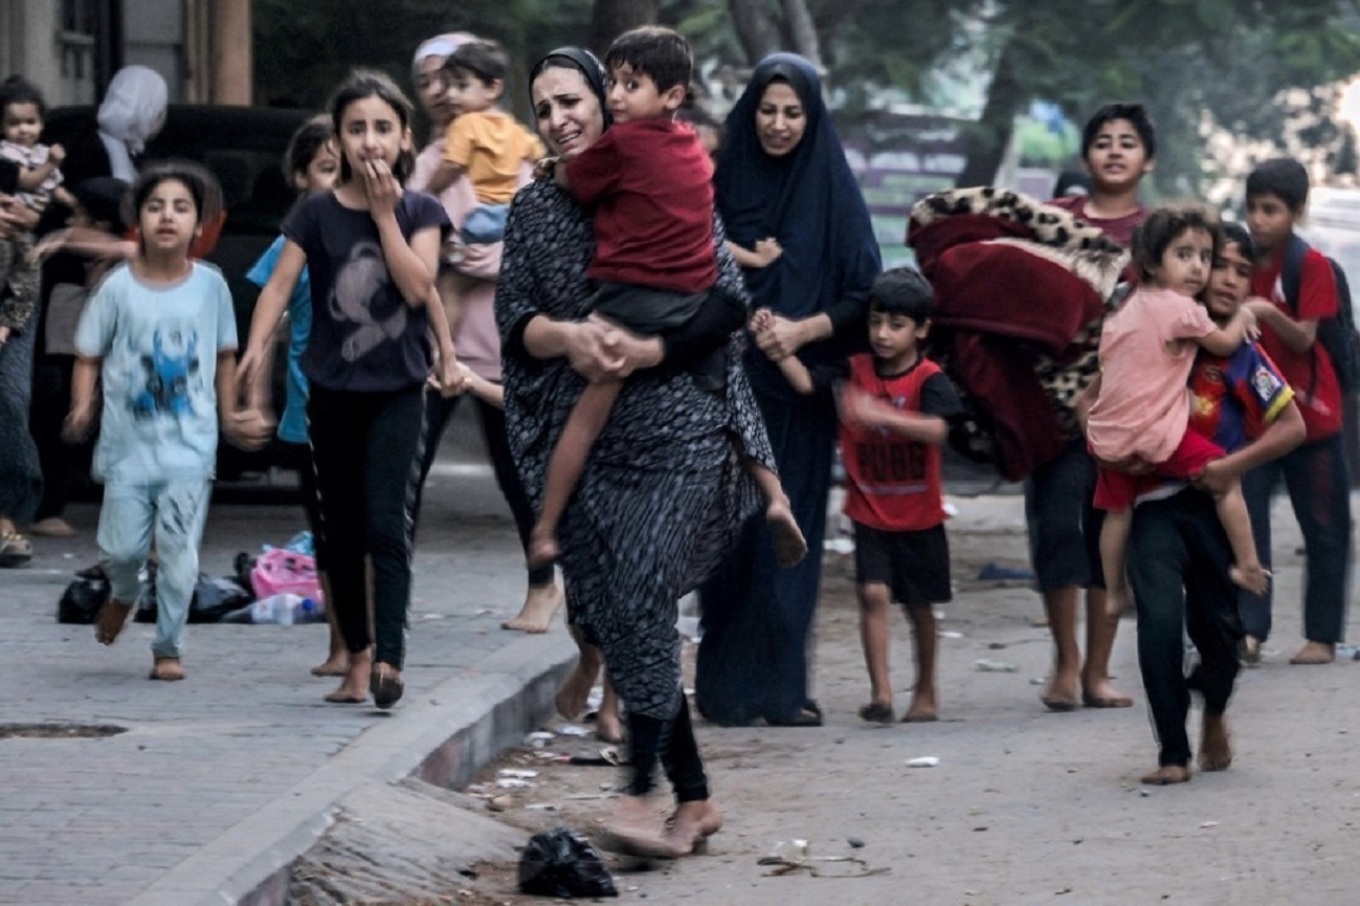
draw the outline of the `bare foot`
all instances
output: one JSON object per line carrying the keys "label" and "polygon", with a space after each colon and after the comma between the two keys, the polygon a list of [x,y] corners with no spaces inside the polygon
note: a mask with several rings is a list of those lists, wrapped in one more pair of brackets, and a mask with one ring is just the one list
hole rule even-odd
{"label": "bare foot", "polygon": [[556,561],[559,555],[558,543],[554,532],[535,526],[530,536],[526,552],[527,567],[532,571],[549,565]]}
{"label": "bare foot", "polygon": [[1073,711],[1078,707],[1078,689],[1080,684],[1078,676],[1074,674],[1055,674],[1050,680],[1049,684],[1041,695],[1041,702],[1052,711],[1062,712]]}
{"label": "bare foot", "polygon": [[50,517],[38,521],[32,524],[29,529],[31,534],[42,536],[60,538],[68,538],[77,534],[77,530],[61,517]]}
{"label": "bare foot", "polygon": [[1159,786],[1177,784],[1187,782],[1190,778],[1188,767],[1181,765],[1168,765],[1160,767],[1157,771],[1140,778],[1140,783]]}
{"label": "bare foot", "polygon": [[894,711],[891,701],[873,701],[860,708],[858,713],[862,720],[872,723],[887,724],[894,720]]}
{"label": "bare foot", "polygon": [[514,618],[501,624],[503,629],[520,631],[535,634],[547,632],[552,619],[563,600],[562,592],[556,581],[540,586],[529,586],[521,612]]}
{"label": "bare foot", "polygon": [[1261,644],[1260,639],[1252,635],[1248,634],[1244,636],[1242,646],[1242,658],[1245,663],[1249,665],[1256,665],[1260,663],[1261,655]]}
{"label": "bare foot", "polygon": [[694,842],[692,838],[687,841],[666,832],[645,799],[630,795],[621,796],[613,814],[605,824],[607,846],[618,851],[654,858],[677,858],[690,854],[693,850]]}
{"label": "bare foot", "polygon": [[1105,611],[1108,616],[1115,617],[1122,616],[1126,609],[1133,609],[1133,598],[1129,586],[1125,583],[1110,583],[1106,590]]}
{"label": "bare foot", "polygon": [[125,626],[132,609],[132,604],[115,599],[111,597],[100,608],[96,617],[96,638],[99,643],[105,645],[111,645],[117,638]]}
{"label": "bare foot", "polygon": [[1212,715],[1206,712],[1203,716],[1199,758],[1199,766],[1202,771],[1208,772],[1225,770],[1231,765],[1232,759],[1229,733],[1224,715]]}
{"label": "bare foot", "polygon": [[919,689],[913,696],[912,702],[901,720],[905,723],[928,722],[938,721],[937,704],[934,692],[923,693]]}
{"label": "bare foot", "polygon": [[371,653],[367,651],[359,653],[351,653],[349,661],[349,667],[341,683],[337,689],[323,698],[329,703],[360,704],[367,700],[369,682],[372,664]]}
{"label": "bare foot", "polygon": [[687,840],[689,847],[693,850],[705,847],[707,838],[718,832],[724,823],[720,812],[710,799],[681,803],[666,822],[666,836],[678,846],[683,847]]}
{"label": "bare foot", "polygon": [[1335,644],[1309,640],[1289,662],[1295,665],[1318,665],[1332,663],[1335,659]]}
{"label": "bare foot", "polygon": [[1125,708],[1132,707],[1133,699],[1116,691],[1111,685],[1108,679],[1103,678],[1098,680],[1083,682],[1082,702],[1085,707],[1092,708]]}
{"label": "bare foot", "polygon": [[598,661],[583,654],[572,672],[563,683],[558,692],[555,701],[558,714],[569,720],[576,720],[585,708],[591,691],[599,674],[600,666]]}
{"label": "bare foot", "polygon": [[325,662],[311,669],[311,674],[320,677],[337,677],[346,675],[349,668],[349,657],[347,652],[331,653]]}
{"label": "bare foot", "polygon": [[153,680],[174,681],[184,680],[185,676],[179,657],[155,657],[153,667],[149,677]]}
{"label": "bare foot", "polygon": [[807,543],[790,508],[788,501],[784,499],[770,503],[766,511],[766,521],[771,533],[777,563],[782,567],[792,567],[802,560],[808,553]]}
{"label": "bare foot", "polygon": [[1264,595],[1269,587],[1271,572],[1263,568],[1259,561],[1235,565],[1229,569],[1229,575],[1232,582],[1242,588],[1256,595]]}
{"label": "bare foot", "polygon": [[370,674],[369,689],[374,698],[376,707],[384,710],[389,709],[399,701],[404,691],[404,684],[399,667],[383,662],[379,662],[374,665]]}

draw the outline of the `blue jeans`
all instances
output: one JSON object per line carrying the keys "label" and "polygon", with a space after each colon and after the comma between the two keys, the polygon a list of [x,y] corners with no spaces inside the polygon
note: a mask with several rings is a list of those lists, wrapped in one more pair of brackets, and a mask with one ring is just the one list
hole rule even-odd
{"label": "blue jeans", "polygon": [[112,597],[122,602],[135,603],[140,589],[139,573],[145,565],[154,534],[158,558],[156,578],[157,628],[152,650],[155,657],[179,657],[189,608],[199,574],[199,553],[212,484],[207,478],[140,484],[109,483],[105,488],[97,535],[104,570],[110,582]]}
{"label": "blue jeans", "polygon": [[[1337,643],[1343,639],[1350,572],[1352,523],[1349,502],[1349,478],[1345,457],[1343,436],[1339,433],[1328,438],[1304,444],[1281,457],[1258,467],[1243,477],[1242,485],[1262,566],[1271,567],[1271,531],[1269,513],[1271,494],[1282,476],[1305,544],[1304,637],[1312,642]],[[1244,632],[1263,640],[1270,634],[1272,597],[1270,589],[1263,597],[1241,592],[1238,599]]]}

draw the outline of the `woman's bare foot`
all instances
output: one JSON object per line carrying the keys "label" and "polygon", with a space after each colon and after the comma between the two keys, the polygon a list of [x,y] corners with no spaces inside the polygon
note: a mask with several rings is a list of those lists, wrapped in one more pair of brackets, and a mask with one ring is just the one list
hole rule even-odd
{"label": "woman's bare foot", "polygon": [[526,560],[528,569],[533,570],[547,566],[555,562],[559,555],[558,543],[554,532],[546,528],[541,528],[536,525],[531,533],[526,551]]}
{"label": "woman's bare foot", "polygon": [[310,671],[312,675],[320,677],[336,677],[345,676],[349,668],[349,656],[347,652],[332,652],[323,663],[314,667]]}
{"label": "woman's bare foot", "polygon": [[630,794],[620,797],[614,812],[605,824],[606,844],[609,848],[636,855],[655,858],[678,858],[689,854],[693,851],[694,841],[679,839],[677,835],[667,833],[645,799]]}
{"label": "woman's bare foot", "polygon": [[179,657],[158,657],[154,658],[153,667],[149,677],[153,680],[174,681],[184,680],[185,676]]}
{"label": "woman's bare foot", "polygon": [[1230,579],[1233,583],[1255,595],[1264,595],[1269,587],[1271,572],[1267,570],[1258,562],[1239,564],[1230,567],[1229,572]]}
{"label": "woman's bare foot", "polygon": [[934,722],[938,720],[938,711],[936,698],[933,691],[923,693],[918,690],[913,696],[911,703],[907,711],[900,720],[905,723],[926,722]]}
{"label": "woman's bare foot", "polygon": [[96,618],[95,628],[97,641],[103,645],[112,645],[125,627],[133,605],[110,597],[99,609]]}
{"label": "woman's bare foot", "polygon": [[1202,771],[1209,772],[1226,770],[1231,764],[1232,758],[1229,733],[1224,715],[1212,715],[1207,712],[1203,714],[1199,759],[1199,766]]}
{"label": "woman's bare foot", "polygon": [[1105,605],[1105,611],[1108,616],[1116,618],[1122,616],[1127,608],[1131,609],[1133,605],[1133,598],[1129,586],[1125,583],[1110,583],[1106,590]]}
{"label": "woman's bare foot", "polygon": [[666,821],[666,836],[679,847],[683,847],[687,840],[691,851],[704,847],[707,839],[721,829],[723,822],[721,813],[711,799],[681,803]]}
{"label": "woman's bare foot", "polygon": [[514,618],[501,624],[503,629],[521,631],[533,634],[546,632],[563,599],[561,588],[555,580],[544,585],[528,587],[525,600],[520,613]]}
{"label": "woman's bare foot", "polygon": [[560,687],[555,700],[557,711],[563,717],[569,720],[576,720],[585,709],[592,689],[601,669],[599,660],[590,656],[583,651],[576,666]]}
{"label": "woman's bare foot", "polygon": [[1335,659],[1335,644],[1309,640],[1289,662],[1295,665],[1319,665],[1332,663]]}
{"label": "woman's bare foot", "polygon": [[1050,710],[1058,712],[1066,712],[1075,710],[1079,706],[1078,693],[1080,682],[1077,674],[1054,674],[1050,679],[1049,683],[1041,695],[1041,702]]}
{"label": "woman's bare foot", "polygon": [[807,542],[793,514],[787,499],[772,501],[766,509],[766,521],[771,533],[777,563],[782,567],[792,567],[802,560],[808,553]]}
{"label": "woman's bare foot", "polygon": [[1157,786],[1177,784],[1186,782],[1191,778],[1187,767],[1183,765],[1168,765],[1160,767],[1157,771],[1140,778],[1140,783]]}
{"label": "woman's bare foot", "polygon": [[325,696],[324,700],[331,703],[360,704],[367,700],[368,688],[372,666],[372,654],[368,651],[357,653],[351,653],[349,657],[349,666],[339,687]]}
{"label": "woman's bare foot", "polygon": [[60,538],[67,538],[77,535],[77,530],[61,517],[50,517],[38,521],[32,524],[29,529],[31,534],[42,536]]}

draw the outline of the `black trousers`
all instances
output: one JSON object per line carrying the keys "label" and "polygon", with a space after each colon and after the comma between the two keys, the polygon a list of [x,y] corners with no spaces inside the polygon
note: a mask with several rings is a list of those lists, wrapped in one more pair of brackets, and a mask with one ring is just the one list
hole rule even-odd
{"label": "black trousers", "polygon": [[71,477],[79,471],[83,457],[88,472],[88,455],[82,457],[76,448],[66,443],[61,436],[64,419],[70,409],[72,374],[75,357],[67,355],[40,355],[35,360],[33,380],[33,396],[29,419],[30,432],[36,445],[43,478],[43,492],[33,521],[62,517],[69,500]]}
{"label": "black trousers", "polygon": [[[1242,634],[1237,608],[1237,589],[1227,575],[1234,558],[1210,496],[1190,488],[1168,499],[1136,506],[1130,543],[1129,576],[1137,606],[1139,663],[1154,728],[1160,744],[1159,764],[1186,766],[1192,754],[1185,726],[1191,689],[1203,694],[1206,713],[1220,715],[1226,711],[1240,666],[1236,647]],[[1198,650],[1201,661],[1188,679],[1184,671],[1183,627]]]}
{"label": "black trousers", "polygon": [[627,716],[630,738],[629,743],[632,772],[629,784],[629,794],[644,797],[653,789],[655,766],[660,761],[673,788],[676,801],[680,803],[709,799],[707,779],[694,735],[688,702],[682,696],[678,714],[668,721],[631,712]]}
{"label": "black trousers", "polygon": [[[528,538],[535,521],[535,513],[521,480],[509,447],[504,414],[500,409],[473,396],[497,484],[512,513],[523,546],[527,549]],[[425,481],[436,457],[445,426],[464,396],[445,398],[437,391],[427,389],[425,395],[426,441],[420,464],[419,477],[413,509],[413,519],[418,523]],[[543,586],[554,581],[554,564],[549,564],[528,571],[528,585]]]}
{"label": "black trousers", "polygon": [[404,637],[411,587],[412,520],[410,516],[424,432],[422,390],[419,385],[393,392],[334,391],[312,385],[307,410],[321,521],[337,624],[349,652],[361,652],[371,644],[366,611],[365,556],[371,559],[373,568],[375,661],[401,667],[404,656]]}

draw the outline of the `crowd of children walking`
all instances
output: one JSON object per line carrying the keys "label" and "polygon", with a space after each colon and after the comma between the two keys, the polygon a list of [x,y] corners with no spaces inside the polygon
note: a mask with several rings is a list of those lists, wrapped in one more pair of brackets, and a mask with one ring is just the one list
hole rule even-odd
{"label": "crowd of children walking", "polygon": [[[183,639],[219,438],[253,449],[277,437],[296,466],[331,620],[331,650],[314,672],[341,679],[325,701],[390,708],[402,697],[417,497],[453,399],[474,394],[525,546],[530,592],[513,628],[543,632],[562,598],[552,571],[559,566],[583,663],[558,701],[577,711],[601,662],[622,695],[633,752],[632,782],[611,828],[628,849],[682,856],[719,827],[679,684],[675,599],[699,588],[705,629],[697,679],[699,711],[720,724],[820,725],[806,664],[834,443],[843,461],[869,691],[859,717],[879,724],[899,720],[889,669],[891,605],[901,604],[912,626],[916,675],[905,723],[938,719],[936,606],[951,599],[941,449],[970,408],[949,375],[960,362],[931,355],[935,289],[917,268],[881,269],[876,241],[810,65],[786,53],[763,60],[733,112],[715,165],[692,127],[677,120],[694,70],[689,43],[667,28],[630,30],[599,60],[581,47],[554,50],[531,71],[535,133],[499,108],[510,62],[496,43],[448,34],[424,43],[414,60],[420,98],[441,131],[417,167],[412,102],[386,74],[356,70],[293,139],[281,168],[300,196],[276,240],[245,277],[261,288],[248,335],[239,344],[226,280],[193,249],[223,204],[213,175],[193,163],[165,161],[97,180],[63,183],[63,148],[42,145],[43,97],[20,78],[1,84],[0,228],[0,565],[22,565],[32,552],[21,532],[40,495],[27,423],[41,261],[61,248],[100,263],[75,307],[66,440],[98,434],[93,473],[104,485],[97,540],[112,593],[97,617],[96,639],[111,645],[126,624],[152,544],[158,561],[152,679],[183,680]],[[1153,126],[1140,105],[1116,103],[1097,112],[1082,133],[1090,190],[1057,203],[1128,251],[1127,291],[1101,301],[1097,374],[1085,374],[1068,431],[1026,481],[1030,544],[1056,653],[1042,702],[1054,711],[1133,704],[1109,684],[1108,661],[1120,612],[1138,613],[1140,667],[1162,750],[1152,783],[1189,779],[1184,703],[1191,689],[1207,699],[1200,767],[1220,771],[1232,761],[1224,717],[1240,657],[1255,662],[1271,628],[1270,493],[1283,477],[1306,547],[1304,643],[1293,664],[1329,663],[1342,637],[1352,555],[1342,380],[1321,334],[1344,305],[1330,261],[1296,235],[1310,189],[1306,170],[1289,158],[1259,164],[1245,182],[1245,229],[1193,204],[1143,208],[1138,187],[1157,154]],[[287,395],[277,424],[268,390],[274,332],[289,317]],[[656,827],[643,802],[662,763],[679,803],[668,826]],[[73,207],[72,229],[35,242],[37,218],[54,202]],[[1177,654],[1183,623],[1201,651],[1201,666],[1187,679]],[[1088,646],[1084,663],[1075,636],[1080,591],[1087,591]],[[645,486],[647,467],[677,480],[673,501]],[[624,731],[611,692],[600,726],[611,736]],[[1194,575],[1169,570],[1177,549],[1196,552]],[[489,342],[488,365],[465,361]]]}

